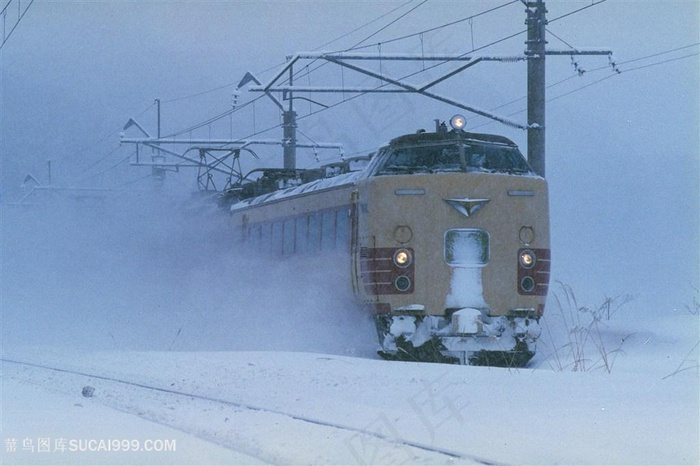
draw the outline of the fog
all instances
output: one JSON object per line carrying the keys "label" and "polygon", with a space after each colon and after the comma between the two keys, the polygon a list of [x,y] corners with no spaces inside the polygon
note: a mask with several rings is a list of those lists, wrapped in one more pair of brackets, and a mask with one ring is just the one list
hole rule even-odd
{"label": "fog", "polygon": [[[390,2],[85,2],[36,0],[0,53],[0,149],[2,156],[2,287],[3,345],[34,343],[125,349],[208,349],[265,348],[353,353],[375,337],[364,316],[347,312],[350,293],[341,277],[320,277],[314,264],[262,263],[242,257],[222,217],[201,203],[192,208],[189,194],[197,189],[193,171],[168,172],[162,187],[156,187],[148,168],[129,166],[133,146],[119,144],[119,132],[132,116],[154,135],[156,131],[155,99],[162,99],[162,134],[174,134],[231,108],[234,89],[246,70],[268,80],[289,53],[318,49],[343,50],[367,38],[368,52],[460,53],[498,41],[523,29],[524,11],[518,2],[457,26],[394,42],[389,41],[499,6],[501,2],[430,2],[426,4]],[[566,14],[591,2],[548,1],[549,48],[566,49],[568,44],[612,49],[622,74],[615,73],[605,57],[548,58],[547,126],[547,174],[550,190],[554,280],[569,284],[586,304],[624,294],[634,295],[651,313],[690,307],[698,295],[699,140],[698,5],[694,0],[671,2],[608,1],[561,19]],[[322,113],[314,102],[297,102],[302,141],[343,142],[347,154],[366,153],[396,135],[432,127],[434,118],[447,119],[459,110],[414,95],[360,97],[336,106],[343,96],[317,97],[332,108]],[[479,65],[443,83],[438,93],[524,122],[525,65],[500,63]],[[183,134],[194,137],[280,137],[279,115],[272,102],[263,99],[235,114]],[[78,208],[62,197],[30,196],[23,201],[33,207],[9,206],[24,196],[33,182],[21,186],[29,173],[44,186],[119,188],[106,201]],[[526,133],[470,115],[467,129],[505,134],[526,150]],[[356,79],[328,66],[298,78],[307,83],[336,85]],[[479,52],[519,55],[525,46],[523,33]],[[278,148],[260,148],[260,160],[244,159],[247,168],[280,164]],[[337,152],[299,153],[299,166],[306,167],[337,159]],[[394,76],[409,74],[402,66],[382,63],[382,71]],[[353,328],[368,330],[370,337],[346,332],[351,320]],[[239,106],[258,96],[241,90]],[[434,71],[410,79],[417,83],[430,81]],[[575,65],[588,71],[577,77]]]}
{"label": "fog", "polygon": [[340,258],[336,276],[321,267],[320,257],[301,261],[260,259],[242,255],[220,212],[183,211],[188,200],[159,197],[148,193],[123,197],[92,206],[56,201],[52,205],[5,209],[4,221],[13,226],[3,233],[3,344],[7,346],[65,346],[86,350],[242,350],[325,351],[338,354],[368,355],[374,347],[374,331],[368,316],[354,304],[344,272],[347,259]]}

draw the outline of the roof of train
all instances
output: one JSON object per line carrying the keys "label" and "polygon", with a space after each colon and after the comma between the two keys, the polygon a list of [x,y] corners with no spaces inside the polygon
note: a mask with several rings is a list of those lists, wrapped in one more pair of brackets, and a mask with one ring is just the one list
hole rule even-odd
{"label": "roof of train", "polygon": [[419,132],[412,134],[398,136],[390,141],[389,145],[415,144],[455,140],[476,141],[491,143],[502,144],[512,146],[517,146],[514,142],[503,136],[491,134],[479,133],[475,133],[453,130],[452,131],[436,132]]}
{"label": "roof of train", "polygon": [[[323,178],[296,186],[278,190],[248,199],[241,200],[230,207],[231,211],[235,211],[269,203],[313,192],[336,188],[342,186],[351,185],[367,175],[366,170],[359,170],[327,178]],[[505,137],[491,134],[473,133],[453,130],[437,132],[421,132],[399,136],[391,140],[389,145],[421,144],[426,143],[462,140],[505,145],[517,147],[515,143]]]}
{"label": "roof of train", "polygon": [[300,185],[279,190],[252,198],[243,200],[231,206],[229,210],[235,211],[272,202],[297,196],[312,192],[318,192],[323,190],[336,188],[342,186],[352,185],[363,175],[363,171],[355,171],[328,178],[324,178]]}

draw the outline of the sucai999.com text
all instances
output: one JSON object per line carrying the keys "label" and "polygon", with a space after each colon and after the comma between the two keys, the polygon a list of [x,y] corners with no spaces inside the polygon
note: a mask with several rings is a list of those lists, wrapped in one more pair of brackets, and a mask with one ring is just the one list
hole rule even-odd
{"label": "sucai999.com text", "polygon": [[73,439],[42,437],[32,438],[26,437],[21,439],[5,438],[5,452],[10,454],[19,452],[32,453],[97,452],[176,452],[176,439],[148,439],[144,440],[134,439]]}

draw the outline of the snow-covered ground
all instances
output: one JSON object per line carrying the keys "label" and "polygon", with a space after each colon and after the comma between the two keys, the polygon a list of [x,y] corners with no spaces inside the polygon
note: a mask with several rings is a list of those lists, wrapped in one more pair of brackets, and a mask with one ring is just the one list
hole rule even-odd
{"label": "snow-covered ground", "polygon": [[[259,264],[230,254],[226,226],[213,218],[183,217],[158,204],[126,209],[92,207],[89,214],[59,208],[26,210],[3,209],[2,340],[2,464],[461,464],[484,463],[547,464],[699,464],[698,319],[696,303],[659,310],[641,300],[621,295],[603,307],[600,302],[572,303],[576,290],[554,284],[537,355],[528,369],[507,369],[380,361],[374,354],[376,342],[368,317],[350,305],[342,274],[321,273],[315,260]],[[586,308],[600,311],[598,322]]]}

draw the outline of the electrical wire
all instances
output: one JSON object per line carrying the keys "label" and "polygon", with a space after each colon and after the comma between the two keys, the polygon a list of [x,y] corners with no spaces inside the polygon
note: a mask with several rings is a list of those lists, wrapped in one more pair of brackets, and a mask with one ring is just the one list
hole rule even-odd
{"label": "electrical wire", "polygon": [[664,64],[682,59],[700,55],[700,51],[695,53],[689,54],[682,56],[669,59],[654,63],[624,70],[621,70],[620,73],[635,71]]}
{"label": "electrical wire", "polygon": [[411,13],[425,4],[429,0],[423,0],[423,1],[400,16],[384,26],[353,46],[348,50],[353,50],[353,48],[358,46],[365,41],[370,39],[402,19]]}
{"label": "electrical wire", "polygon": [[580,12],[587,9],[598,5],[607,1],[608,0],[600,0],[596,1],[593,1],[588,5],[573,11],[567,13],[553,19],[547,20],[550,25],[551,23],[567,17]]}
{"label": "electrical wire", "polygon": [[345,38],[358,31],[378,21],[411,3],[414,0],[410,0],[406,2],[375,19],[364,24],[343,35],[321,45],[312,50],[316,51],[320,49]]}
{"label": "electrical wire", "polygon": [[[174,137],[200,128],[211,124],[231,114],[247,105],[248,104],[224,112],[200,123],[166,136],[166,138]],[[363,48],[359,46],[363,43],[402,19],[426,3],[428,0],[425,0],[420,3],[371,34],[344,51],[348,51]],[[519,0],[515,0],[462,19],[405,37],[389,40],[394,41],[399,40],[446,27],[490,13],[499,9],[517,2]],[[199,96],[225,88],[231,85],[225,85],[218,88],[184,97],[169,100],[164,102],[171,102]],[[376,19],[336,39],[314,49],[317,50],[324,46],[337,41],[362,28],[377,21]],[[522,33],[522,31],[513,35],[471,51],[471,52],[484,49]],[[257,131],[247,137],[253,137],[281,126],[276,124],[275,126],[259,131]],[[312,112],[305,116],[310,116],[327,109],[337,106],[340,103],[336,103],[325,108]],[[380,19],[398,10],[411,2],[407,2],[398,7],[381,16]],[[307,65],[305,71],[308,75],[328,63],[326,62],[313,69],[309,70]],[[427,68],[423,72],[440,65],[440,63]],[[251,101],[251,103],[263,97],[262,95]],[[401,79],[405,79],[414,75],[412,74]],[[294,75],[296,76],[303,71],[299,71]],[[358,96],[354,96],[347,100],[353,99]]]}
{"label": "electrical wire", "polygon": [[[694,47],[700,46],[700,42],[695,43],[660,52],[655,53],[641,57],[629,60],[619,62],[615,62],[615,65],[619,67],[619,66],[659,56],[675,52],[689,48]],[[593,69],[587,71],[589,72],[593,72],[608,68],[610,66],[605,66]]]}
{"label": "electrical wire", "polygon": [[[518,2],[518,0],[514,0],[504,4],[458,20],[415,33],[373,44],[360,47],[358,46],[370,37],[364,39],[354,46],[340,51],[338,52],[345,52],[355,50],[359,50],[371,47],[380,47],[381,45],[418,36],[460,23],[466,21],[470,21],[475,18],[495,11],[504,7]],[[309,71],[307,74],[316,70],[328,64],[328,62],[324,62],[324,63]],[[420,72],[423,72],[433,68],[434,66],[423,70]],[[413,9],[405,14],[407,14],[414,10],[417,6]],[[439,66],[445,62],[434,65]],[[319,59],[314,59],[311,63],[316,61]],[[296,78],[299,72],[295,73]]]}
{"label": "electrical wire", "polygon": [[[255,101],[263,97],[263,94],[244,105],[224,112],[209,119],[185,129],[176,132],[165,137],[170,138],[192,131],[211,124],[243,108],[250,103]],[[518,0],[514,0],[465,18],[407,36],[389,40],[393,42],[417,35],[446,27],[478,17],[495,11],[504,7],[518,2]],[[426,3],[428,0],[423,1],[398,17],[344,51],[347,51],[364,48],[369,46],[360,47],[361,44],[389,27],[405,17]],[[521,31],[478,48],[474,49],[466,53],[472,53],[492,46],[523,33],[527,30]],[[351,97],[335,104],[333,104],[298,118],[301,119],[331,108],[365,94],[363,93]],[[229,84],[218,88],[185,97],[169,100],[163,102],[170,102],[198,96],[219,90],[230,86]],[[418,74],[449,62],[447,61],[432,65],[418,72],[409,74],[400,79],[406,79]],[[281,126],[276,124],[275,126],[258,131],[246,137],[253,137]],[[328,63],[326,62],[313,69],[309,70],[307,65],[304,72],[310,74]],[[399,7],[392,10],[382,16],[382,18],[396,11],[411,2],[406,2]],[[313,50],[315,50],[336,41],[341,38],[338,38]],[[376,22],[376,19],[366,24],[365,26]],[[302,71],[295,73],[295,77],[299,75]],[[354,29],[353,32],[364,27]],[[348,33],[341,37],[345,37],[351,33]]]}
{"label": "electrical wire", "polygon": [[[331,53],[345,52],[353,50],[362,43],[379,33],[406,16],[427,2],[427,0],[423,0],[421,3],[414,7],[378,30],[372,33],[353,46],[337,51]],[[306,67],[306,73],[307,77],[311,73],[316,71],[319,69],[328,65],[327,60],[310,70],[307,68],[320,59],[316,58],[311,61]],[[382,16],[382,18],[394,12],[413,1],[411,0],[410,1]],[[293,76],[298,77],[302,70],[298,70]],[[324,46],[319,46],[313,50],[318,50]],[[377,21],[373,21],[367,24],[370,24]]]}
{"label": "electrical wire", "polygon": [[119,161],[113,165],[103,170],[88,177],[82,178],[78,183],[83,183],[87,181],[91,180],[117,167],[130,159],[136,152],[134,151],[124,158]]}
{"label": "electrical wire", "polygon": [[553,32],[548,28],[545,28],[546,32],[548,33],[563,43],[567,46],[572,50],[576,50],[576,48],[574,47],[566,41]]}
{"label": "electrical wire", "polygon": [[[209,125],[228,116],[263,97],[262,95],[245,104],[222,113],[202,122],[167,136],[166,138],[174,137]],[[494,11],[517,2],[515,0],[465,18],[415,34],[390,40],[393,41],[402,40],[423,33],[456,24]],[[363,48],[368,46],[358,47],[364,42],[397,22],[427,2],[425,0],[400,16],[365,38],[347,50]],[[483,50],[527,32],[525,29],[464,53],[463,56],[478,51]],[[366,94],[360,93],[298,118],[302,119],[332,108]],[[608,0],[599,0],[588,5],[560,16],[549,21],[550,23],[569,16],[604,2]],[[432,65],[422,70],[407,75],[399,79],[403,80],[450,62],[446,60]],[[201,95],[231,86],[225,85],[218,88],[203,92],[186,97],[165,101],[170,102]],[[246,137],[253,137],[282,126],[279,124],[256,132]],[[312,70],[305,69],[307,74],[317,70],[320,66]],[[400,8],[397,8],[382,16],[389,15]],[[383,83],[378,89],[387,85]],[[403,7],[410,2],[400,5]],[[370,46],[381,45],[379,43]],[[371,24],[375,21],[366,24]]]}
{"label": "electrical wire", "polygon": [[[17,20],[12,28],[9,33],[4,36],[0,45],[0,50],[5,45],[19,24],[26,14],[27,12],[34,2],[34,0],[31,0],[29,4],[25,8],[23,12],[18,16]],[[12,2],[12,0],[10,0],[4,8],[0,14],[4,16],[6,13],[6,11]],[[21,8],[21,4],[18,2],[19,7]]]}
{"label": "electrical wire", "polygon": [[[121,132],[121,129],[118,129],[106,135],[101,138],[90,145],[84,148],[73,153],[69,158],[77,158],[85,152],[92,149],[106,140]],[[108,158],[114,153],[116,152],[119,146],[110,152],[105,156],[101,158],[84,169],[78,176],[82,175],[94,167]],[[148,107],[138,114],[135,118],[138,118],[155,106],[155,102],[148,106]]]}
{"label": "electrical wire", "polygon": [[[427,0],[423,0],[421,3],[411,9],[378,30],[374,32],[357,43],[354,47],[358,45],[379,33],[406,16],[427,2]],[[328,64],[325,62],[313,69],[309,70],[308,65],[302,70],[297,71],[294,75],[296,78],[300,73],[305,72],[307,76],[309,74]],[[257,131],[252,134],[245,137],[244,139],[253,137],[277,128],[281,127],[281,124],[279,124],[260,131]],[[338,103],[330,106],[325,106],[320,110],[310,113],[305,116],[310,116],[319,112],[336,106]],[[407,4],[411,3],[411,1],[407,2],[385,14],[381,16],[384,17],[396,11]],[[376,22],[376,20],[367,23],[367,25]],[[344,50],[347,51],[352,50],[352,47]],[[323,46],[322,45],[313,50],[317,50]],[[314,59],[311,64],[317,60]],[[199,127],[206,125],[204,124]],[[330,42],[335,42],[335,40]]]}
{"label": "electrical wire", "polygon": [[[383,41],[384,44],[407,39],[463,22],[519,2],[515,0],[477,14],[419,32]],[[363,39],[352,47],[344,50],[357,50],[380,45],[383,43],[361,45],[366,41],[383,31],[426,3],[426,0],[419,4]],[[196,125],[168,136],[172,137],[206,126],[235,112],[265,96],[261,95],[241,106],[224,112]],[[333,108],[366,94],[368,92],[361,92],[323,108],[297,118],[298,120],[303,119]],[[524,29],[480,47],[471,50],[462,55],[465,55],[488,48],[527,32],[529,29]],[[340,40],[390,14],[411,2],[407,2],[385,14],[381,17],[349,32],[338,38],[324,44],[313,50],[324,47]],[[593,1],[588,5],[564,14],[548,21],[552,23],[603,3],[608,0]],[[606,80],[620,73],[618,72],[605,77],[559,96],[551,98],[547,102],[561,98]],[[655,66],[696,55],[697,53],[642,66],[623,71],[625,72]],[[229,87],[230,84],[192,95],[166,101],[171,102],[199,96]],[[417,72],[411,73],[399,79],[403,80],[450,62],[445,60]],[[656,56],[694,46],[698,43],[668,51],[633,60],[618,63],[618,65]],[[258,131],[256,131],[245,138],[250,138],[281,127],[281,123]],[[546,87],[550,88],[572,79],[579,75],[573,75]],[[548,30],[549,33],[572,49],[576,49],[557,35]],[[522,97],[513,101],[503,104],[495,109],[501,108],[526,98]],[[592,70],[588,70],[588,72],[610,68],[606,66]],[[309,71],[308,64],[305,72],[309,73],[318,69],[318,67]],[[378,89],[388,84],[384,84],[377,87]]]}
{"label": "electrical wire", "polygon": [[247,107],[265,96],[263,94],[241,105],[225,111],[221,113],[202,122],[198,123],[194,125],[166,136],[162,137],[162,139],[166,139],[175,137],[195,130],[211,124]]}
{"label": "electrical wire", "polygon": [[547,102],[553,101],[584,89],[621,74],[661,65],[675,61],[700,55],[700,51],[695,53],[690,54],[661,61],[624,70],[620,70],[602,78],[592,82],[566,93],[547,100]]}
{"label": "electrical wire", "polygon": [[[479,13],[447,23],[418,32],[383,41],[382,44],[386,44],[411,38],[435,31],[461,23],[467,21],[472,20],[478,17],[495,11],[504,7],[518,2],[520,0],[514,0],[512,1]],[[360,47],[357,46],[345,51],[365,49],[366,48],[375,47],[379,44],[373,44]]]}
{"label": "electrical wire", "polygon": [[[321,109],[311,112],[308,114],[297,117],[297,121],[317,114],[324,111],[329,110],[343,104],[363,96],[369,92],[361,92]],[[526,28],[524,31],[520,31],[480,47],[474,49],[459,56],[466,56],[467,54],[482,50],[517,36],[528,30]],[[422,70],[401,77],[400,80],[403,80],[450,62],[449,59],[427,67]],[[512,1],[495,8],[479,13],[473,16],[479,16],[503,7],[518,2],[516,1]],[[252,137],[260,134],[280,127],[280,124],[255,133],[247,137]],[[382,84],[373,90],[381,89],[389,84]]]}
{"label": "electrical wire", "polygon": [[[692,57],[699,56],[700,52],[693,53],[656,62],[628,69],[617,69],[610,74],[565,93],[546,99],[547,103],[560,99],[625,73],[662,65],[672,62]],[[651,58],[700,45],[700,43],[696,43],[645,56],[623,62],[617,63],[617,65],[635,62],[645,59]],[[577,73],[546,87],[550,88],[572,79],[581,76]],[[514,100],[490,110],[498,109],[522,100],[526,100],[526,96]],[[528,109],[521,109],[506,116],[510,117],[523,113]],[[468,128],[474,129],[494,123],[490,121]],[[588,71],[590,72],[599,71],[603,69],[610,69],[610,65]]]}
{"label": "electrical wire", "polygon": [[[193,125],[189,127],[166,136],[164,138],[170,138],[204,127],[222,119],[244,108],[250,104],[262,98],[263,94],[242,105],[226,111],[218,115],[212,117],[202,122]],[[197,97],[221,90],[233,86],[233,82],[222,86],[190,95],[163,101],[162,103],[169,103]],[[315,49],[317,49],[341,39],[377,21],[411,3],[414,0],[409,1],[381,16],[381,17],[371,21],[360,27]],[[360,43],[375,35],[427,2],[427,0],[425,0],[418,5],[383,27],[365,38]],[[273,68],[263,71],[265,73]],[[307,68],[307,73],[311,72]]]}
{"label": "electrical wire", "polygon": [[203,91],[197,93],[176,98],[168,99],[169,100],[164,100],[160,103],[171,103],[198,97],[215,92],[228,88],[233,87],[236,83],[228,83],[215,88]]}
{"label": "electrical wire", "polygon": [[[380,20],[386,16],[402,8],[414,0],[410,0],[405,3],[395,8],[375,19],[356,28],[351,31],[324,44],[312,50],[317,50],[340,40]],[[194,98],[228,88],[232,87],[237,84],[233,82],[193,94],[161,101],[163,103],[170,103]],[[258,72],[260,76],[274,69],[278,68],[285,63],[283,62],[271,66],[262,71]]]}

